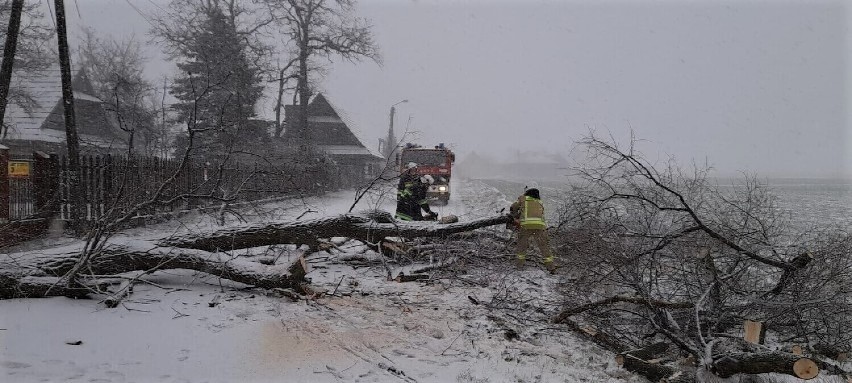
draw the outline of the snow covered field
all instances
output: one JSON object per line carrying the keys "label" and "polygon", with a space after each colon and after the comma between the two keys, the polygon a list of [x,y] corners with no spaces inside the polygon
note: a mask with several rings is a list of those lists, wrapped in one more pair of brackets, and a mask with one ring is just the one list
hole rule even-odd
{"label": "snow covered field", "polygon": [[[505,267],[510,259],[496,260],[489,270],[470,270],[464,279],[494,280],[489,284],[473,284],[451,279],[401,283],[388,280],[382,266],[362,266],[339,259],[365,249],[350,242],[343,250],[310,258],[312,284],[327,289],[331,294],[315,300],[292,300],[224,281],[210,275],[180,270],[161,271],[147,278],[150,283],[137,284],[132,295],[117,308],[109,309],[97,300],[74,300],[66,298],[0,300],[0,382],[507,382],[642,382],[614,365],[612,355],[553,325],[522,326],[485,306],[505,283],[530,283],[530,294],[545,296],[557,279],[532,266],[520,272]],[[321,199],[280,203],[257,210],[265,213],[256,215],[249,209],[240,211],[244,220],[296,217],[312,218],[346,212],[353,200],[353,192],[340,192]],[[474,181],[457,184],[450,205],[436,208],[443,214],[458,214],[463,221],[490,214],[509,203],[507,199],[494,189]],[[201,214],[143,229],[131,230],[127,236],[157,236],[213,226],[216,217]],[[393,195],[366,197],[356,209],[378,206],[393,211]],[[236,216],[228,215],[229,222],[236,223]]]}

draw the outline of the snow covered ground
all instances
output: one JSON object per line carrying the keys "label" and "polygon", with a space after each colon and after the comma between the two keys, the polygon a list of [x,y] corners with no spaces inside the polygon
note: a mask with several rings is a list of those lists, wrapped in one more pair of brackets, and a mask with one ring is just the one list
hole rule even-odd
{"label": "snow covered ground", "polygon": [[[525,283],[531,296],[545,299],[558,279],[533,266],[519,272],[507,267],[511,258],[495,260],[489,268],[470,270],[464,277],[401,283],[387,280],[385,268],[346,262],[342,259],[366,250],[351,241],[340,251],[312,256],[308,276],[314,284],[332,293],[315,300],[294,301],[262,290],[248,288],[204,274],[181,270],[160,271],[135,287],[132,295],[117,308],[109,309],[97,300],[74,300],[66,298],[0,300],[0,382],[470,382],[643,382],[615,366],[611,355],[561,328],[545,323],[520,326],[516,318],[528,315],[523,312],[506,313],[486,307],[507,283]],[[355,198],[351,190],[316,199],[281,202],[238,210],[238,214],[225,214],[226,224],[298,217],[313,218],[347,211]],[[436,208],[441,214],[457,214],[462,221],[488,215],[508,205],[509,199],[495,189],[477,181],[457,181],[450,205]],[[189,216],[152,227],[128,231],[127,237],[158,237],[174,233],[215,227],[219,212]],[[383,193],[366,196],[354,210],[379,207],[393,212],[393,194]],[[30,246],[47,245],[53,239]]]}

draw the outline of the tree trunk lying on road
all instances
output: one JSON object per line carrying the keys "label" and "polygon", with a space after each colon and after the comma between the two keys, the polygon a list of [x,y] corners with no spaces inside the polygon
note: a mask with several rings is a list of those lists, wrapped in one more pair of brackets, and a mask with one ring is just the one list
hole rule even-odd
{"label": "tree trunk lying on road", "polygon": [[[93,255],[84,270],[91,275],[115,275],[135,271],[151,271],[163,269],[187,269],[200,271],[237,282],[267,289],[290,288],[304,292],[306,271],[302,257],[284,264],[266,264],[243,257],[226,254],[220,251],[283,244],[307,244],[316,250],[322,239],[334,237],[346,237],[373,242],[386,237],[441,237],[507,222],[509,216],[495,216],[464,223],[442,224],[431,222],[406,223],[393,221],[388,212],[368,212],[360,214],[349,214],[313,220],[277,222],[229,228],[162,239],[146,240],[111,239],[98,253]],[[7,298],[83,295],[92,290],[87,281],[77,281],[81,286],[62,280],[63,276],[70,271],[81,258],[83,242],[35,252],[25,252],[0,256],[0,299]]]}
{"label": "tree trunk lying on road", "polygon": [[[237,282],[264,288],[298,288],[304,281],[305,272],[299,258],[285,265],[268,265],[223,253],[213,253],[190,249],[179,249],[153,246],[147,241],[134,241],[121,244],[111,244],[105,247],[92,261],[86,271],[96,275],[115,275],[135,271],[167,269],[190,269],[204,272]],[[60,248],[55,248],[30,257],[15,256],[16,262],[0,262],[0,298],[38,297],[67,295],[72,291],[78,296],[81,289],[69,288],[61,282],[62,276],[70,270],[79,258],[82,245],[71,245]]]}
{"label": "tree trunk lying on road", "polygon": [[219,230],[209,233],[185,235],[162,240],[159,245],[212,251],[240,249],[277,244],[290,244],[315,246],[320,238],[347,237],[373,243],[385,237],[402,237],[406,238],[427,237],[443,237],[480,228],[503,224],[511,220],[510,216],[504,215],[483,218],[468,222],[445,224],[427,221],[415,222],[393,221],[388,213],[373,213],[366,214],[348,214],[320,219],[239,226]]}

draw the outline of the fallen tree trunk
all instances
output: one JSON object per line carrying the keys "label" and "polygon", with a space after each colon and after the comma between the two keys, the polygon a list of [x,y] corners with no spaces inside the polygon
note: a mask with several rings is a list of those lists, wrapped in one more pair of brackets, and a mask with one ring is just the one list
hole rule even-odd
{"label": "fallen tree trunk", "polygon": [[466,222],[443,224],[425,221],[421,222],[406,222],[389,220],[389,213],[382,212],[369,214],[349,214],[312,220],[250,225],[227,228],[208,233],[178,236],[160,241],[160,245],[211,251],[240,249],[284,243],[289,244],[316,246],[320,238],[347,237],[373,243],[385,237],[402,237],[406,238],[427,237],[444,237],[485,227],[503,224],[512,220],[506,215],[489,217]]}
{"label": "fallen tree trunk", "polygon": [[[180,249],[152,246],[149,242],[143,241],[129,242],[125,240],[123,245],[110,244],[92,258],[87,271],[96,275],[115,275],[135,271],[142,271],[164,269],[187,269],[200,271],[237,282],[268,289],[279,287],[299,289],[304,280],[305,271],[299,258],[285,265],[266,265],[243,258],[235,257],[222,253],[212,253],[190,249]],[[0,263],[0,298],[11,298],[80,295],[92,291],[85,288],[70,288],[60,279],[71,270],[79,259],[82,245],[70,245],[64,247],[52,249],[48,252],[33,256],[9,255],[16,261]]]}
{"label": "fallen tree trunk", "polygon": [[[444,237],[484,227],[503,224],[511,219],[507,216],[496,216],[463,223],[441,224],[430,222],[396,222],[388,212],[373,211],[359,214],[349,214],[313,220],[272,223],[228,228],[206,233],[197,233],[157,240],[144,240],[112,239],[98,252],[89,255],[85,270],[94,275],[115,275],[136,271],[150,271],[164,269],[187,269],[199,271],[237,282],[266,289],[290,288],[303,293],[307,285],[304,277],[307,271],[302,258],[283,265],[271,265],[219,252],[225,250],[240,249],[280,244],[306,244],[316,249],[324,238],[347,237],[358,239],[369,243],[388,237]],[[0,259],[0,299],[7,298],[61,296],[84,296],[93,289],[86,286],[86,278],[67,282],[63,277],[78,265],[84,244],[78,243],[48,250],[37,254],[26,252],[6,255]]]}

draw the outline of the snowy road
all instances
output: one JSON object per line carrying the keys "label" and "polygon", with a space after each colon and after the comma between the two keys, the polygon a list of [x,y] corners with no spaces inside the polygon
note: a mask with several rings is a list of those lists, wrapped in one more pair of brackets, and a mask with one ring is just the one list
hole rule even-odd
{"label": "snowy road", "polygon": [[[339,259],[365,251],[363,245],[347,244],[344,252],[310,258],[312,283],[335,293],[314,301],[293,302],[255,290],[241,291],[216,278],[180,270],[156,273],[147,284],[137,284],[132,296],[117,309],[106,309],[95,300],[72,300],[67,298],[0,300],[0,382],[76,381],[81,382],[326,382],[641,382],[613,365],[611,355],[566,333],[544,327],[514,328],[520,338],[507,340],[505,326],[485,304],[499,291],[499,285],[473,285],[444,280],[429,284],[388,282],[383,267],[362,267]],[[463,221],[491,214],[510,202],[499,190],[480,181],[458,181],[450,205],[435,208],[442,214],[457,214]],[[302,215],[309,217],[346,212],[354,199],[354,192],[340,192],[324,198],[282,204],[255,216],[246,211],[242,219],[268,219],[270,213],[279,218]],[[215,221],[215,217],[202,215],[159,226],[159,232],[137,231],[127,235],[159,235],[173,231],[202,229]],[[354,210],[377,207],[393,210],[392,193],[377,193],[366,197]],[[502,284],[516,277],[499,263],[492,268],[470,278],[500,278]],[[539,269],[523,271],[545,283],[556,283]]]}

